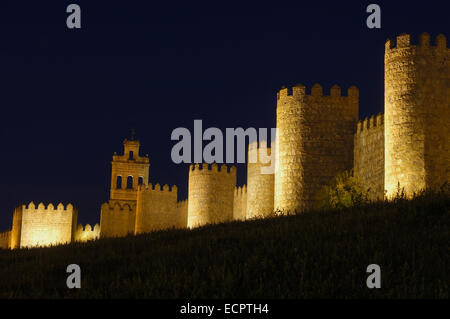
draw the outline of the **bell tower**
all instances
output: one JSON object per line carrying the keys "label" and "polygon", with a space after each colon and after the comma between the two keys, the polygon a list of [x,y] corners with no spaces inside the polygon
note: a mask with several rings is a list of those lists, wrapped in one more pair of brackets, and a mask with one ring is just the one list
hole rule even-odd
{"label": "bell tower", "polygon": [[133,130],[130,139],[125,139],[123,143],[124,147],[123,155],[118,155],[114,153],[112,162],[110,200],[131,201],[137,201],[137,190],[139,185],[148,185],[149,173],[149,160],[148,155],[141,157],[139,153],[140,147],[140,142],[134,138],[134,132]]}

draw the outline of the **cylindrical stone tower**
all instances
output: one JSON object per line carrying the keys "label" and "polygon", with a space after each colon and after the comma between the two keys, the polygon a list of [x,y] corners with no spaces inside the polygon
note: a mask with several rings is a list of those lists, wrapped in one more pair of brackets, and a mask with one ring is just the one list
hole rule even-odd
{"label": "cylindrical stone tower", "polygon": [[420,36],[419,45],[411,45],[409,35],[404,34],[397,37],[396,47],[392,41],[388,40],[385,47],[385,185],[387,196],[395,196],[398,186],[405,189],[407,195],[425,188],[435,188],[450,180],[450,51],[446,46],[446,39],[444,35],[439,35],[434,46],[430,44],[430,36],[425,33]]}
{"label": "cylindrical stone tower", "polygon": [[236,184],[236,169],[233,165],[229,171],[226,165],[219,166],[215,163],[211,165],[205,164],[195,164],[190,166],[189,173],[188,206],[188,228],[196,227],[208,224],[230,221],[233,219],[233,210],[234,192]]}
{"label": "cylindrical stone tower", "polygon": [[258,217],[265,217],[274,212],[274,171],[270,171],[270,166],[275,164],[271,162],[271,148],[268,148],[266,142],[262,141],[258,148],[258,143],[254,142],[249,145],[247,173],[247,208],[246,219]]}
{"label": "cylindrical stone tower", "polygon": [[354,135],[358,118],[359,92],[356,87],[349,88],[347,97],[342,95],[340,87],[336,85],[331,88],[330,95],[324,95],[322,87],[316,83],[311,89],[311,94],[306,94],[304,86],[300,84],[289,90],[285,88],[279,91],[277,98],[277,144],[275,182],[274,209],[287,213],[301,212],[313,208],[316,196],[320,189],[338,174],[353,167],[353,155]]}
{"label": "cylindrical stone tower", "polygon": [[288,89],[284,88],[277,93],[277,114],[276,159],[276,167],[274,189],[274,210],[281,210],[294,211],[302,208],[304,203],[303,182],[301,167],[304,159],[301,155],[302,147],[302,139],[300,130],[302,122],[301,115],[301,108],[305,99],[305,87],[301,84],[292,88],[292,94],[288,95]]}

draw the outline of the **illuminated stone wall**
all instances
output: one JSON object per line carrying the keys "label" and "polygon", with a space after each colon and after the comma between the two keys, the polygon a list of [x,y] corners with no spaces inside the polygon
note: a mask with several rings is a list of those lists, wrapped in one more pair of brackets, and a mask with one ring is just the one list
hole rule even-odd
{"label": "illuminated stone wall", "polygon": [[80,223],[77,228],[75,233],[74,240],[80,242],[85,242],[98,239],[100,236],[100,226],[99,224],[95,224],[95,225],[92,229],[92,225],[87,224],[84,228]]}
{"label": "illuminated stone wall", "polygon": [[359,93],[357,87],[351,87],[348,91],[348,96],[341,96],[341,89],[337,86],[332,86],[329,96],[324,95],[322,88],[318,83],[311,88],[311,94],[306,94],[304,86],[300,84],[289,90],[285,88],[279,91],[277,98],[277,119],[278,139],[277,166],[275,174],[275,199],[274,208],[287,212],[300,212],[313,207],[315,196],[322,186],[326,184],[339,173],[353,168],[353,150],[354,136],[358,115]]}
{"label": "illuminated stone wall", "polygon": [[246,185],[241,186],[243,187],[236,187],[234,191],[233,208],[233,220],[245,220],[246,218],[247,204],[247,189]]}
{"label": "illuminated stone wall", "polygon": [[384,141],[384,116],[380,114],[358,122],[355,136],[354,147],[354,173],[358,178],[365,190],[371,189],[368,194],[370,200],[384,199],[384,165],[385,156],[384,152],[385,148]]}
{"label": "illuminated stone wall", "polygon": [[12,232],[16,235],[12,244],[12,248],[23,247],[35,247],[70,243],[73,239],[77,223],[77,210],[69,203],[65,208],[63,204],[60,204],[55,208],[53,204],[49,204],[46,208],[42,202],[37,207],[32,201],[28,206],[24,205],[17,207],[13,219],[13,227]]}
{"label": "illuminated stone wall", "polygon": [[269,174],[269,167],[271,163],[266,161],[271,157],[271,149],[267,147],[267,145],[263,140],[258,147],[258,143],[254,142],[249,145],[247,172],[247,211],[246,218],[264,217],[274,212],[274,174]]}
{"label": "illuminated stone wall", "polygon": [[[302,84],[278,91],[276,112],[277,134],[276,164],[275,174],[265,174],[261,171],[266,165],[258,157],[256,163],[248,163],[247,186],[236,187],[236,168],[216,165],[190,165],[189,173],[188,200],[177,202],[177,188],[149,184],[149,158],[139,156],[140,142],[133,139],[124,141],[124,155],[114,154],[112,162],[110,200],[101,207],[100,226],[77,227],[77,212],[70,203],[66,208],[61,204],[55,209],[51,203],[46,208],[42,203],[37,207],[32,203],[15,208],[11,232],[0,233],[0,247],[21,247],[67,243],[73,240],[84,241],[101,237],[117,237],[175,227],[180,228],[265,216],[279,209],[286,212],[300,212],[313,207],[315,197],[320,188],[341,172],[353,168],[365,187],[371,189],[371,199],[382,198],[386,189],[389,195],[396,194],[398,182],[410,194],[426,187],[435,188],[450,180],[450,53],[444,36],[440,34],[432,44],[427,33],[420,35],[419,45],[412,45],[408,34],[399,36],[396,42],[387,41],[385,48],[385,115],[374,116],[358,123],[359,92],[356,87],[350,87],[346,95],[341,94],[341,87],[333,86],[327,96],[319,84],[314,85],[308,94]],[[258,147],[264,154],[272,151],[263,143]],[[132,185],[127,189],[127,177],[132,177]],[[257,144],[251,144],[248,150],[257,149]],[[117,183],[118,176],[122,177],[121,187]]]}
{"label": "illuminated stone wall", "polygon": [[16,207],[13,214],[13,219],[11,233],[10,243],[11,249],[20,248],[21,229],[22,223],[22,205],[21,205],[17,207]]}
{"label": "illuminated stone wall", "polygon": [[10,239],[11,231],[8,231],[0,233],[0,249],[9,249],[11,245],[10,243]]}
{"label": "illuminated stone wall", "polygon": [[174,184],[170,190],[168,185],[160,186],[160,184],[152,185],[150,183],[148,187],[140,187],[138,191],[135,232],[136,234],[171,228],[179,228],[182,222],[183,217],[180,210],[177,207],[177,188]]}
{"label": "illuminated stone wall", "polygon": [[385,185],[388,197],[396,194],[398,183],[409,195],[424,188],[435,188],[440,186],[446,181],[450,180],[450,123],[449,119],[450,111],[450,51],[447,47],[445,36],[439,34],[434,44],[430,44],[430,36],[426,32],[420,36],[418,45],[411,44],[409,35],[405,34],[398,36],[396,42],[388,40],[385,47]]}
{"label": "illuminated stone wall", "polygon": [[207,224],[231,221],[233,217],[234,192],[236,183],[236,168],[233,166],[228,170],[226,165],[219,166],[215,163],[210,166],[207,164],[195,164],[190,166],[189,173],[188,208],[188,227],[190,228]]}
{"label": "illuminated stone wall", "polygon": [[125,236],[129,234],[134,234],[135,227],[136,209],[136,204],[132,201],[128,202],[111,200],[107,203],[105,203],[101,206],[100,227],[100,238],[111,237],[121,237]]}
{"label": "illuminated stone wall", "polygon": [[179,224],[178,228],[187,228],[188,218],[188,200],[186,199],[187,200],[179,201],[177,204],[178,213],[180,218],[179,220],[180,224]]}

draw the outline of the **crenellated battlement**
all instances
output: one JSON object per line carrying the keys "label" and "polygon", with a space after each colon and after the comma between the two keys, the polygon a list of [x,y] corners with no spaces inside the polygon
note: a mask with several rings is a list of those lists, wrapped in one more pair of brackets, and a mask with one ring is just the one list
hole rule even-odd
{"label": "crenellated battlement", "polygon": [[100,224],[100,237],[104,238],[107,237],[118,237],[125,236],[129,234],[134,233],[135,222],[136,218],[136,211],[137,209],[135,201],[126,201],[110,200],[109,202],[103,203],[101,207]]}
{"label": "crenellated battlement", "polygon": [[268,145],[267,141],[263,140],[261,141],[254,141],[250,143],[248,148],[249,152],[255,150],[267,150],[270,152],[271,147],[268,147]]}
{"label": "crenellated battlement", "polygon": [[10,235],[11,231],[9,229],[8,231],[0,232],[0,238],[8,238]]}
{"label": "crenellated battlement", "polygon": [[100,236],[100,226],[99,224],[95,224],[93,228],[90,224],[86,224],[83,228],[83,225],[79,224],[74,235],[74,239],[75,241],[84,242],[91,240],[95,240],[99,238]]}
{"label": "crenellated battlement", "polygon": [[186,198],[185,200],[179,201],[177,203],[177,209],[187,209],[188,207],[188,201]]}
{"label": "crenellated battlement", "polygon": [[255,141],[251,143],[250,142],[248,149],[248,163],[257,163],[270,165],[271,160],[270,155],[271,157],[271,148],[267,146],[267,142],[265,141],[260,141],[259,143]]}
{"label": "crenellated battlement", "polygon": [[270,147],[268,147],[268,144],[266,140],[257,141],[257,140],[250,143],[249,144],[249,150],[252,149],[265,149],[269,148],[270,150]]}
{"label": "crenellated battlement", "polygon": [[82,224],[78,224],[77,229],[77,231],[88,232],[93,232],[98,231],[100,230],[100,226],[99,224],[95,224],[93,228],[90,224],[86,224],[84,227]]}
{"label": "crenellated battlement", "polygon": [[235,175],[236,173],[236,168],[234,165],[229,167],[225,164],[220,165],[216,163],[209,164],[205,163],[201,164],[199,163],[195,163],[197,164],[191,164],[189,168],[190,172],[190,174],[196,175],[197,174],[203,174],[206,172],[208,173],[213,172],[211,173],[228,174]]}
{"label": "crenellated battlement", "polygon": [[343,95],[341,87],[337,85],[333,85],[330,89],[328,94],[324,94],[323,88],[320,84],[316,83],[311,87],[310,94],[306,94],[306,88],[303,84],[299,84],[290,88],[284,87],[277,93],[277,100],[280,100],[290,98],[301,98],[305,96],[318,97],[341,98],[359,98],[359,90],[356,86],[352,86],[347,89],[347,95]]}
{"label": "crenellated battlement", "polygon": [[162,186],[158,183],[154,185],[151,183],[147,184],[149,185],[139,185],[138,190],[138,192],[163,192],[172,193],[172,192],[176,194],[178,190],[177,186],[176,185],[172,185],[170,188],[168,184],[166,184]]}
{"label": "crenellated battlement", "polygon": [[[186,221],[187,210],[186,203],[177,204],[178,189],[174,184],[171,189],[168,184],[161,186],[158,182],[156,185],[150,184],[146,187],[141,187],[138,193],[136,211],[136,217],[134,229],[135,234],[152,232],[153,231],[175,227],[181,227],[182,220]],[[183,225],[187,225],[185,221]]]}
{"label": "crenellated battlement", "polygon": [[78,212],[76,208],[71,204],[64,205],[60,203],[55,207],[51,202],[47,205],[41,202],[36,206],[34,202],[31,202],[27,205],[19,205],[14,211],[11,244],[11,248],[28,247],[45,246],[68,243],[73,239],[73,235],[76,228]]}
{"label": "crenellated battlement", "polygon": [[56,208],[55,207],[52,203],[50,203],[46,206],[42,202],[38,204],[38,206],[37,207],[33,201],[32,201],[27,205],[23,205],[23,207],[24,211],[29,212],[40,212],[38,213],[47,212],[61,212],[65,211],[68,212],[72,212],[74,209],[73,205],[70,203],[65,206],[61,203],[58,204]]}
{"label": "crenellated battlement", "polygon": [[237,186],[236,188],[235,186],[234,194],[235,198],[238,197],[246,196],[247,192],[247,187],[248,186],[244,185],[241,187]]}
{"label": "crenellated battlement", "polygon": [[434,43],[431,43],[431,37],[429,33],[425,32],[419,36],[417,45],[413,45],[411,42],[411,34],[402,34],[397,36],[395,40],[389,39],[386,41],[385,46],[386,54],[396,52],[400,50],[413,49],[419,49],[418,52],[422,52],[427,50],[438,51],[447,51],[447,40],[445,35],[442,34],[436,35]]}
{"label": "crenellated battlement", "polygon": [[357,122],[357,129],[356,134],[361,134],[365,132],[369,132],[370,130],[378,128],[383,127],[384,123],[384,114],[380,113],[376,115],[373,115],[369,118],[366,117],[364,120],[360,121]]}
{"label": "crenellated battlement", "polygon": [[370,190],[367,195],[369,199],[374,200],[384,199],[384,165],[385,161],[384,152],[385,147],[384,138],[385,129],[384,120],[384,114],[380,113],[357,123],[357,129],[354,138],[354,149],[353,147],[354,159],[353,170],[359,181],[363,189]]}
{"label": "crenellated battlement", "polygon": [[248,186],[244,185],[241,187],[235,187],[234,191],[233,204],[233,219],[236,220],[245,220],[246,216],[247,208],[247,187]]}
{"label": "crenellated battlement", "polygon": [[219,166],[217,163],[209,164],[190,164],[189,173],[188,212],[188,227],[190,228],[212,223],[228,221],[233,219],[234,189],[236,185],[236,166],[229,167],[225,164]]}
{"label": "crenellated battlement", "polygon": [[241,213],[240,219],[252,218],[258,215],[265,215],[272,211],[273,211],[274,195],[274,174],[264,173],[263,167],[267,168],[272,164],[272,160],[276,160],[271,158],[272,153],[272,149],[268,147],[266,141],[262,141],[259,145],[256,142],[249,144],[248,155],[249,156],[247,168],[247,186],[245,191],[236,190],[235,193],[236,202],[239,202],[239,198],[246,198],[245,207],[244,209],[240,209]]}
{"label": "crenellated battlement", "polygon": [[135,204],[125,203],[121,203],[117,201],[114,201],[110,202],[106,202],[102,204],[101,209],[103,211],[110,210],[108,211],[119,212],[131,212],[129,213],[135,212],[136,206]]}

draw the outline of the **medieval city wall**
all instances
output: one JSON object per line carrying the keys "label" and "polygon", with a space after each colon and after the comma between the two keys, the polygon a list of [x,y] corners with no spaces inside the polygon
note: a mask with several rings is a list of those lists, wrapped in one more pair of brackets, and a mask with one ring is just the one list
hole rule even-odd
{"label": "medieval city wall", "polygon": [[258,145],[257,141],[249,145],[247,170],[247,208],[246,217],[247,219],[251,218],[266,217],[274,212],[274,181],[275,179],[274,170],[270,170],[271,161],[271,148],[268,148],[266,142],[263,141]]}
{"label": "medieval city wall", "polygon": [[[350,87],[345,95],[341,93],[341,87],[334,85],[326,95],[318,83],[309,91],[302,84],[280,90],[277,95],[276,119],[278,128],[276,150],[271,150],[265,143],[249,145],[249,153],[256,151],[256,163],[248,163],[247,186],[236,187],[236,168],[223,165],[194,164],[189,167],[188,200],[177,202],[177,187],[148,185],[149,158],[139,156],[140,143],[136,139],[124,140],[124,155],[113,154],[110,201],[101,206],[100,225],[77,226],[77,212],[71,204],[57,206],[40,204],[36,207],[34,203],[18,206],[14,211],[11,231],[0,233],[0,247],[14,248],[53,245],[78,241],[85,241],[102,237],[117,237],[175,227],[182,228],[266,216],[277,210],[288,212],[301,212],[313,207],[316,195],[322,187],[342,171],[353,169],[372,199],[382,199],[386,189],[388,197],[394,195],[399,184],[409,194],[425,188],[436,188],[450,180],[450,55],[445,36],[439,34],[432,43],[430,35],[425,33],[420,36],[418,45],[413,45],[409,35],[403,34],[394,41],[388,40],[385,46],[385,113],[358,122],[359,92],[356,87]],[[259,154],[268,155],[275,152],[276,161],[275,174],[270,174],[268,167],[271,163],[263,163]],[[132,185],[127,188],[127,177],[133,177]],[[122,177],[122,184],[118,185],[118,177]]]}
{"label": "medieval city wall", "polygon": [[0,249],[9,249],[11,245],[10,244],[11,231],[8,231],[0,233]]}
{"label": "medieval city wall", "polygon": [[136,206],[135,202],[130,202],[118,201],[110,200],[109,202],[105,203],[101,206],[100,227],[100,238],[111,237],[121,237],[125,236],[129,234],[134,234],[136,213]]}
{"label": "medieval city wall", "polygon": [[87,242],[87,241],[99,239],[100,235],[100,226],[99,224],[95,224],[93,228],[90,224],[85,225],[84,227],[80,224],[79,224],[75,232],[74,239],[74,241],[83,242]]}
{"label": "medieval city wall", "polygon": [[178,228],[187,228],[188,220],[188,200],[186,199],[187,200],[180,201],[177,203],[177,207],[179,218],[179,223]]}
{"label": "medieval city wall", "polygon": [[334,85],[330,91],[330,95],[324,95],[322,87],[316,83],[311,89],[311,94],[306,94],[306,87],[300,84],[290,89],[285,88],[278,92],[277,101],[277,117],[278,139],[277,168],[275,174],[275,198],[274,209],[289,212],[300,212],[312,208],[318,191],[340,172],[352,169],[353,165],[353,151],[354,135],[358,118],[359,90],[355,87],[348,88],[348,96],[342,96],[340,87]]}
{"label": "medieval city wall", "polygon": [[210,224],[231,221],[233,218],[234,192],[236,183],[236,169],[233,165],[229,170],[226,165],[219,166],[215,163],[211,165],[205,164],[195,164],[190,166],[189,173],[188,208],[188,227],[190,228]]}
{"label": "medieval city wall", "polygon": [[11,249],[20,248],[21,229],[22,227],[22,204],[14,209],[13,218],[10,241],[10,245]]}
{"label": "medieval city wall", "polygon": [[431,43],[429,34],[425,33],[420,36],[418,45],[412,45],[410,35],[406,34],[398,36],[396,42],[388,40],[385,47],[385,151],[386,155],[385,168],[385,187],[387,191],[387,197],[395,195],[398,185],[405,190],[408,195],[426,188],[436,188],[450,180],[450,123],[449,119],[450,109],[450,51],[447,47],[445,35],[437,36],[434,44]]}
{"label": "medieval city wall", "polygon": [[357,129],[354,142],[354,173],[361,183],[364,190],[369,190],[368,195],[370,200],[384,199],[384,164],[385,155],[383,114],[379,114],[379,115],[371,117],[357,123]]}
{"label": "medieval city wall", "polygon": [[149,184],[148,187],[140,187],[138,191],[135,231],[136,234],[177,227],[181,225],[182,216],[179,209],[177,207],[177,188],[174,184],[171,189],[165,184],[162,188],[159,183],[155,185]]}
{"label": "medieval city wall", "polygon": [[28,206],[22,205],[16,208],[15,216],[17,219],[15,223],[13,220],[13,228],[12,232],[17,234],[12,247],[31,247],[55,245],[69,243],[73,240],[73,236],[77,225],[77,211],[70,203],[65,207],[61,203],[55,208],[53,204],[48,204],[47,208],[42,202],[37,207],[32,201]]}
{"label": "medieval city wall", "polygon": [[233,220],[245,220],[246,218],[247,206],[247,189],[246,185],[241,186],[243,187],[236,187],[234,191],[233,206]]}

